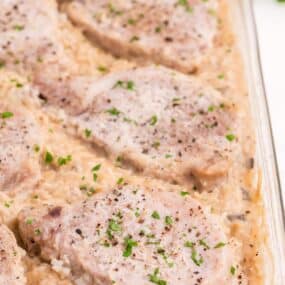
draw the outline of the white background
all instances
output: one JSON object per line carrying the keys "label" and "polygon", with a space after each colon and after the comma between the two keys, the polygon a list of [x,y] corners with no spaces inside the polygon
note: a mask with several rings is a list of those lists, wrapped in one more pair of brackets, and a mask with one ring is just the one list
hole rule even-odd
{"label": "white background", "polygon": [[277,154],[277,158],[279,166],[279,171],[281,179],[283,192],[285,197],[285,3],[278,3],[277,0],[254,0],[254,4],[259,40],[263,71],[267,96],[270,112]]}

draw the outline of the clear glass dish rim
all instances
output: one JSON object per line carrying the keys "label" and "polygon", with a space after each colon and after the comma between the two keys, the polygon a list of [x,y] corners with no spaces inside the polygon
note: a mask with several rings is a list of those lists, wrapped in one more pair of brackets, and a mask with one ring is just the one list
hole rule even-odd
{"label": "clear glass dish rim", "polygon": [[[262,182],[261,189],[268,229],[268,245],[272,263],[270,267],[270,260],[264,265],[265,281],[265,285],[284,285],[285,277],[285,230],[284,199],[281,188],[280,179],[271,123],[267,98],[262,69],[260,53],[253,4],[253,0],[229,0],[228,2],[232,11],[233,22],[239,39],[240,48],[242,52],[250,101],[251,113],[255,123],[257,143],[256,146],[256,158],[258,167],[261,171],[262,175]],[[269,267],[273,268],[270,271]]]}

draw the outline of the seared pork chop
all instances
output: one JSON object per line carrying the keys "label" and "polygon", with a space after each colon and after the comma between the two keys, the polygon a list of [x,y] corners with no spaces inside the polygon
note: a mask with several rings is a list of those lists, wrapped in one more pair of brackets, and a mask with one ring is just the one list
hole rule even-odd
{"label": "seared pork chop", "polygon": [[24,269],[22,264],[21,259],[23,255],[23,251],[18,248],[15,238],[12,232],[4,225],[0,224],[0,285],[22,285],[26,284],[24,276]]}
{"label": "seared pork chop", "polygon": [[40,179],[39,160],[39,154],[34,150],[41,146],[43,138],[38,122],[33,115],[31,110],[27,109],[20,99],[21,96],[25,97],[30,95],[20,81],[12,78],[10,83],[8,75],[7,77],[8,84],[1,78],[0,85],[0,142],[0,191],[10,191],[16,189],[20,186],[30,186],[36,183]]}
{"label": "seared pork chop", "polygon": [[77,24],[92,36],[96,42],[116,55],[123,56],[134,56],[147,58],[157,63],[172,67],[184,72],[192,72],[214,44],[214,39],[218,30],[217,24],[218,20],[216,13],[218,8],[218,1],[214,0],[203,1],[201,0],[179,0],[157,1],[148,1],[140,0],[136,1],[128,0],[120,1],[98,0],[75,0],[67,6],[67,12],[73,22]]}
{"label": "seared pork chop", "polygon": [[239,245],[234,241],[229,239],[220,220],[192,198],[179,193],[145,188],[139,185],[127,185],[122,182],[119,186],[108,193],[100,193],[85,201],[71,206],[59,206],[55,205],[24,209],[19,216],[19,227],[21,236],[29,252],[40,253],[42,258],[52,263],[57,271],[61,265],[66,271],[70,268],[70,277],[77,284],[91,285],[98,284],[116,284],[120,285],[131,284],[144,285],[148,284],[177,285],[195,284],[208,285],[214,285],[247,284],[239,264]]}
{"label": "seared pork chop", "polygon": [[178,181],[189,177],[193,174],[197,176],[209,178],[221,176],[227,173],[238,147],[235,136],[231,132],[237,133],[237,116],[235,107],[227,103],[220,93],[210,87],[206,86],[195,78],[186,76],[166,68],[153,66],[144,68],[140,68],[112,74],[96,82],[90,87],[89,92],[94,96],[93,103],[89,106],[88,110],[79,116],[73,118],[73,122],[79,127],[79,131],[86,139],[84,130],[90,130],[90,135],[88,139],[93,141],[98,145],[105,148],[114,158],[119,157],[123,160],[130,161],[138,168],[146,173],[167,179]]}

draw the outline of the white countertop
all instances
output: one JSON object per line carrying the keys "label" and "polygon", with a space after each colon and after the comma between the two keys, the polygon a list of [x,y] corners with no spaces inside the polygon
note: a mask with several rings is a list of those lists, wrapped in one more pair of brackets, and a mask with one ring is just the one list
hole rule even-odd
{"label": "white countertop", "polygon": [[255,13],[257,25],[260,47],[261,56],[265,85],[270,112],[276,149],[280,175],[283,192],[285,198],[285,3],[278,3],[277,0],[254,0]]}

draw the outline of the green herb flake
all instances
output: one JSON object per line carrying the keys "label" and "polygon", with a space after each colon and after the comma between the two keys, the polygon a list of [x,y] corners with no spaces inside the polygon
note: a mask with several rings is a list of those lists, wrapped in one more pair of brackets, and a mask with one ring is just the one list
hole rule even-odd
{"label": "green herb flake", "polygon": [[128,90],[133,91],[135,88],[135,83],[132,81],[126,81],[118,80],[113,87],[114,88],[118,88],[118,87]]}
{"label": "green herb flake", "polygon": [[170,226],[171,225],[173,224],[173,220],[171,216],[166,216],[165,219],[165,224]]}
{"label": "green herb flake", "polygon": [[135,20],[131,18],[129,19],[128,20],[128,24],[131,25],[135,25],[136,24],[136,20]]}
{"label": "green herb flake", "polygon": [[133,246],[134,247],[138,246],[138,243],[136,241],[129,237],[126,237],[124,240],[124,244],[125,248],[123,254],[124,257],[128,257],[132,255]]}
{"label": "green herb flake", "polygon": [[199,241],[199,245],[203,246],[205,249],[210,249],[209,245],[202,239],[200,240]]}
{"label": "green herb flake", "polygon": [[160,216],[158,212],[157,211],[153,211],[152,215],[150,216],[155,219],[160,219]]}
{"label": "green herb flake", "polygon": [[156,115],[155,115],[151,117],[150,121],[150,125],[153,126],[157,123],[158,119]]}
{"label": "green herb flake", "polygon": [[26,220],[26,224],[28,225],[32,225],[33,224],[33,220],[34,219],[30,218]]}
{"label": "green herb flake", "polygon": [[11,112],[8,111],[1,113],[1,118],[4,119],[10,118],[14,116],[15,115]]}
{"label": "green herb flake", "polygon": [[6,64],[4,61],[0,60],[0,69],[4,68]]}
{"label": "green herb flake", "polygon": [[113,234],[111,233],[115,233],[123,231],[122,230],[122,229],[119,223],[113,219],[112,218],[109,222],[109,224],[107,230],[107,234],[110,240],[111,239],[113,238]]}
{"label": "green herb flake", "polygon": [[91,136],[92,132],[90,129],[85,129],[84,131],[86,138],[89,138]]}
{"label": "green herb flake", "polygon": [[235,136],[234,134],[228,134],[225,136],[228,141],[230,142],[234,141],[236,137]]}
{"label": "green herb flake", "polygon": [[98,165],[95,165],[92,169],[93,172],[99,171],[101,167],[101,164],[96,164]]}
{"label": "green herb flake", "polygon": [[67,165],[66,164],[71,161],[72,161],[72,156],[70,155],[65,156],[67,157],[59,157],[57,161],[59,166]]}
{"label": "green herb flake", "polygon": [[117,182],[117,185],[122,185],[124,181],[124,179],[125,178],[121,177],[117,180],[116,184]]}
{"label": "green herb flake", "polygon": [[160,33],[161,31],[161,27],[157,26],[155,29],[155,31],[156,33]]}
{"label": "green herb flake", "polygon": [[137,41],[139,41],[140,38],[138,36],[135,36],[131,37],[130,41],[131,43]]}
{"label": "green herb flake", "polygon": [[117,116],[121,113],[117,108],[113,107],[113,108],[106,110],[106,112],[113,116]]}
{"label": "green herb flake", "polygon": [[184,197],[185,196],[191,195],[190,194],[190,193],[186,191],[182,191],[181,190],[180,195]]}
{"label": "green herb flake", "polygon": [[35,144],[33,148],[35,152],[39,152],[40,151],[40,147],[37,143],[36,146]]}
{"label": "green herb flake", "polygon": [[98,177],[97,173],[93,173],[93,181],[96,182]]}
{"label": "green herb flake", "polygon": [[225,78],[225,75],[224,74],[220,74],[216,77],[221,80]]}
{"label": "green herb flake", "polygon": [[184,246],[190,248],[194,248],[194,243],[189,241],[186,241],[184,244]]}
{"label": "green herb flake", "polygon": [[167,159],[174,157],[170,154],[166,154],[165,157]]}
{"label": "green herb flake", "polygon": [[10,208],[11,204],[11,203],[6,201],[4,204],[4,205],[6,208]]}
{"label": "green herb flake", "polygon": [[21,31],[25,28],[24,27],[23,25],[16,25],[12,27],[14,28],[13,29],[17,31]]}
{"label": "green herb flake", "polygon": [[101,65],[97,67],[97,70],[102,73],[105,73],[109,71],[107,67]]}
{"label": "green herb flake", "polygon": [[225,246],[227,244],[223,242],[220,242],[218,243],[214,246],[214,249],[217,249]]}
{"label": "green herb flake", "polygon": [[236,269],[233,265],[232,267],[231,265],[230,270],[231,275],[235,275]]}
{"label": "green herb flake", "polygon": [[156,149],[159,148],[160,144],[160,143],[161,142],[157,141],[153,143],[152,142],[152,147]]}
{"label": "green herb flake", "polygon": [[40,235],[41,234],[41,230],[39,229],[35,229],[35,233],[36,235]]}
{"label": "green herb flake", "polygon": [[44,160],[46,164],[51,164],[53,161],[53,156],[48,150],[45,155],[45,156]]}
{"label": "green herb flake", "polygon": [[193,9],[190,5],[188,1],[189,0],[178,0],[177,4],[184,7],[186,11],[186,12],[191,13],[193,12]]}
{"label": "green herb flake", "polygon": [[159,270],[160,269],[156,268],[153,273],[148,275],[149,279],[150,282],[158,285],[167,285],[167,282],[159,277]]}
{"label": "green herb flake", "polygon": [[208,108],[208,112],[213,112],[215,110],[215,106],[214,105],[210,105]]}
{"label": "green herb flake", "polygon": [[192,250],[191,257],[192,261],[198,266],[202,266],[201,265],[204,261],[202,256],[201,255],[198,259],[198,254],[196,250],[193,248]]}

